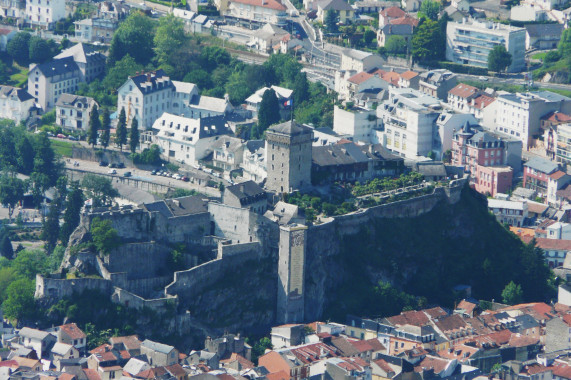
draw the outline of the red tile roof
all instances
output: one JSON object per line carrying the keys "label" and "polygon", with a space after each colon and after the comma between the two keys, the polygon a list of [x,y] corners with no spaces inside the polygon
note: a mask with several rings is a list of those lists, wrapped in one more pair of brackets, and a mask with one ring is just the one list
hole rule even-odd
{"label": "red tile roof", "polygon": [[269,380],[289,380],[290,378],[289,374],[287,372],[283,371],[278,371],[280,372],[271,373],[267,374],[266,377]]}
{"label": "red tile roof", "polygon": [[97,347],[88,352],[92,353],[90,354],[94,354],[101,353],[109,351],[113,348],[111,345],[107,344],[103,344],[103,345]]}
{"label": "red tile roof", "polygon": [[406,12],[399,8],[395,6],[384,9],[378,13],[381,13],[379,14],[385,17],[396,18],[402,17],[406,15]]}
{"label": "red tile roof", "polygon": [[385,360],[381,359],[378,359],[373,362],[378,366],[384,371],[388,374],[390,373],[394,373],[395,372],[394,370]]}
{"label": "red tile roof", "polygon": [[470,97],[478,93],[479,89],[473,86],[468,85],[463,83],[460,83],[453,88],[449,92],[450,95],[457,96],[465,99]]}
{"label": "red tile roof", "polygon": [[463,300],[457,305],[456,309],[460,309],[465,311],[468,314],[472,314],[474,310],[477,306],[477,304],[464,300]]}
{"label": "red tile roof", "polygon": [[366,341],[362,340],[357,340],[355,341],[349,341],[351,345],[361,353],[369,351],[373,351],[373,347]]}
{"label": "red tile roof", "polygon": [[6,35],[12,32],[12,30],[4,28],[1,28],[0,31],[0,35]]}
{"label": "red tile roof", "polygon": [[255,6],[272,9],[281,11],[285,11],[288,9],[280,2],[276,0],[230,0],[233,2]]}
{"label": "red tile roof", "polygon": [[319,360],[324,352],[328,357],[336,357],[337,355],[335,349],[328,345],[320,342],[314,344],[306,345],[291,349],[290,352],[297,357],[298,360],[305,364],[309,364]]}
{"label": "red tile roof", "polygon": [[512,347],[524,347],[536,344],[540,341],[536,338],[531,336],[527,336],[515,333],[511,335],[508,345]]}
{"label": "red tile roof", "polygon": [[438,352],[438,356],[448,359],[456,359],[460,361],[464,361],[474,354],[479,351],[479,348],[470,346],[462,343],[455,345],[449,349],[443,350]]}
{"label": "red tile roof", "polygon": [[400,74],[402,79],[409,80],[419,75],[418,73],[408,70],[410,71],[406,71]]}
{"label": "red tile roof", "polygon": [[373,77],[373,75],[366,72],[361,72],[354,75],[348,79],[349,82],[357,84],[360,84]]}
{"label": "red tile roof", "polygon": [[544,120],[546,120],[557,123],[570,122],[571,122],[571,116],[567,115],[567,114],[556,111],[548,114],[541,118]]}
{"label": "red tile roof", "polygon": [[101,380],[101,377],[97,371],[98,370],[90,369],[83,369],[83,371],[86,376],[88,380]]}
{"label": "red tile roof", "polygon": [[[542,249],[548,250],[571,251],[571,240],[547,239],[549,238],[535,238],[536,242],[536,246]],[[530,243],[533,238],[528,236],[522,236],[520,239],[526,243]]]}
{"label": "red tile roof", "polygon": [[422,326],[426,325],[429,321],[428,316],[424,312],[420,311],[407,311],[395,316],[387,318],[387,321],[393,325],[400,326],[408,324],[415,326]]}
{"label": "red tile roof", "polygon": [[421,310],[426,314],[432,319],[448,315],[448,313],[441,307],[436,307],[432,308],[426,309]]}
{"label": "red tile roof", "polygon": [[557,180],[566,175],[566,173],[560,170],[557,171],[549,175],[550,178],[554,180]]}
{"label": "red tile roof", "polygon": [[478,95],[474,100],[474,106],[479,109],[481,109],[485,108],[489,105],[495,101],[495,98],[485,95]]}
{"label": "red tile roof", "polygon": [[373,348],[373,351],[385,351],[386,349],[386,347],[376,338],[372,338],[365,341]]}
{"label": "red tile roof", "polygon": [[434,369],[434,374],[438,374],[444,370],[447,366],[449,364],[449,360],[432,356],[426,356],[414,369],[415,372],[421,372],[425,370]]}
{"label": "red tile roof", "polygon": [[571,379],[571,366],[565,363],[559,362],[556,360],[551,367],[548,367],[553,370],[553,375],[558,377],[561,378],[567,379]]}
{"label": "red tile roof", "polygon": [[168,366],[165,367],[165,368],[172,376],[177,377],[184,376],[186,375],[186,371],[184,369],[180,364],[176,363],[175,364]]}
{"label": "red tile roof", "polygon": [[244,357],[236,353],[232,353],[229,359],[220,360],[220,363],[228,364],[233,362],[238,361],[242,368],[243,369],[250,369],[255,367],[254,363],[250,361]]}
{"label": "red tile roof", "polygon": [[19,367],[19,365],[17,361],[13,360],[8,360],[4,361],[0,361],[0,367],[7,367],[14,368],[14,369]]}
{"label": "red tile roof", "polygon": [[86,338],[86,334],[74,323],[69,323],[71,324],[67,324],[59,326],[60,330],[70,337],[72,339],[79,339]]}
{"label": "red tile roof", "polygon": [[409,15],[405,15],[405,16],[395,19],[391,20],[389,24],[396,25],[410,25],[414,28],[418,26],[419,20]]}
{"label": "red tile roof", "polygon": [[528,373],[529,375],[533,375],[544,372],[547,372],[551,370],[550,368],[539,364],[533,364],[524,367],[525,369],[524,371]]}

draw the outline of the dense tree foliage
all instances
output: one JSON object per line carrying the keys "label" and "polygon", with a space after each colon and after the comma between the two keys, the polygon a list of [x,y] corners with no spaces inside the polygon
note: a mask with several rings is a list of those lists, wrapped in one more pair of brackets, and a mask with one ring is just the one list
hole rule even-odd
{"label": "dense tree foliage", "polygon": [[101,127],[101,123],[97,106],[93,106],[89,116],[89,124],[88,129],[87,142],[93,147],[97,144],[98,136],[98,132]]}
{"label": "dense tree foliage", "polygon": [[252,134],[252,138],[256,139],[260,138],[265,130],[270,126],[280,121],[279,104],[276,93],[273,89],[269,89],[263,94],[258,113],[258,123],[257,128]]}
{"label": "dense tree foliage", "polygon": [[4,175],[0,177],[0,203],[8,208],[8,215],[11,220],[13,213],[16,206],[23,198],[26,187],[24,181],[14,176],[8,175]]}
{"label": "dense tree foliage", "polygon": [[101,126],[101,131],[100,142],[104,149],[108,147],[110,140],[110,135],[111,123],[109,109],[105,108],[103,112]]}
{"label": "dense tree foliage", "polygon": [[324,22],[324,26],[325,26],[327,32],[332,33],[338,32],[337,31],[337,14],[333,9],[332,11],[331,9],[326,11]]}
{"label": "dense tree foliage", "polygon": [[90,229],[91,238],[98,252],[104,254],[109,254],[112,250],[120,245],[120,239],[116,230],[112,226],[111,220],[102,220],[99,218],[94,218],[91,224]]}
{"label": "dense tree foliage", "polygon": [[119,114],[115,137],[115,143],[119,145],[121,152],[123,147],[127,142],[126,114],[124,110],[126,109],[122,108]]}
{"label": "dense tree foliage", "polygon": [[516,285],[512,280],[504,289],[501,294],[503,302],[508,305],[512,305],[520,303],[523,301],[523,293],[520,285]]}
{"label": "dense tree foliage", "polygon": [[139,144],[139,136],[138,121],[136,117],[134,117],[131,123],[131,125],[129,133],[129,144],[131,153],[135,153]]}
{"label": "dense tree foliage", "polygon": [[78,182],[72,183],[70,192],[68,192],[66,205],[66,209],[63,216],[63,224],[60,231],[60,239],[63,245],[66,246],[71,235],[80,222],[80,215],[84,200],[83,192],[79,186]]}
{"label": "dense tree foliage", "polygon": [[425,63],[435,62],[444,58],[445,54],[445,44],[442,42],[445,41],[445,32],[443,32],[439,23],[430,19],[422,18],[418,26],[415,30],[412,39],[412,52],[413,58],[416,62]]}
{"label": "dense tree foliage", "polygon": [[88,198],[91,198],[92,200],[93,207],[98,207],[111,204],[113,198],[117,197],[118,193],[116,189],[112,187],[111,180],[105,177],[92,174],[88,174],[84,176],[82,182],[82,186],[85,190]]}
{"label": "dense tree foliage", "polygon": [[170,62],[169,57],[181,48],[187,39],[184,28],[184,23],[182,19],[174,16],[173,14],[169,14],[165,17],[160,18],[154,37],[154,49],[156,54],[156,58],[159,64],[166,64]]}
{"label": "dense tree foliage", "polygon": [[495,72],[500,72],[504,71],[511,65],[512,61],[512,57],[510,53],[506,49],[504,45],[500,44],[495,46],[490,52],[488,56],[488,70]]}
{"label": "dense tree foliage", "polygon": [[440,11],[440,2],[431,0],[424,0],[421,4],[420,10],[420,14],[423,15],[432,20],[435,21],[438,19],[438,15]]}
{"label": "dense tree foliage", "polygon": [[133,12],[126,20],[121,23],[118,29],[114,33],[109,52],[109,60],[112,66],[116,62],[120,61],[125,55],[129,54],[138,64],[145,65],[149,63],[154,55],[153,45],[155,30],[155,25],[151,19],[140,12]]}
{"label": "dense tree foliage", "polygon": [[29,44],[31,36],[28,32],[19,32],[8,42],[7,47],[7,52],[18,64],[22,66],[26,66],[29,62],[29,53],[30,49]]}
{"label": "dense tree foliage", "polygon": [[143,65],[137,63],[131,55],[126,54],[117,62],[110,68],[107,74],[102,83],[103,87],[107,90],[110,91],[118,89],[128,78],[128,77],[133,75],[137,72],[143,71]]}
{"label": "dense tree foliage", "polygon": [[400,54],[406,54],[408,49],[407,44],[407,43],[404,38],[404,37],[397,35],[391,35],[387,40],[385,44],[385,48],[388,53],[391,54],[395,55]]}

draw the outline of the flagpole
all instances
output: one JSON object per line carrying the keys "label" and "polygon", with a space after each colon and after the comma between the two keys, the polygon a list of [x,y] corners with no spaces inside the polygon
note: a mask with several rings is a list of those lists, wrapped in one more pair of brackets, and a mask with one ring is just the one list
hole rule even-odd
{"label": "flagpole", "polygon": [[294,106],[293,97],[291,100],[291,121],[293,124],[294,112]]}

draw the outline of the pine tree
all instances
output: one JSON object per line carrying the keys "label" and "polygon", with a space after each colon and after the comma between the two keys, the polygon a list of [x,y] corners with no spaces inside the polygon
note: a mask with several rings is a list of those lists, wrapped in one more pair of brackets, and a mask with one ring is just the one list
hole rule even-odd
{"label": "pine tree", "polygon": [[92,145],[93,147],[97,144],[98,132],[98,131],[101,127],[101,122],[99,118],[99,114],[97,106],[93,106],[93,108],[90,114],[88,134],[88,143]]}
{"label": "pine tree", "polygon": [[260,103],[260,108],[258,114],[258,131],[257,129],[258,136],[254,136],[254,138],[260,138],[263,132],[270,126],[280,121],[279,107],[279,103],[275,92],[273,89],[269,89],[263,94],[262,99]]}
{"label": "pine tree", "polygon": [[14,253],[11,241],[9,238],[8,233],[4,234],[0,242],[0,255],[8,259],[12,259],[14,254]]}
{"label": "pine tree", "polygon": [[130,132],[129,145],[130,143],[130,149],[132,153],[135,153],[138,145],[139,145],[139,137],[138,122],[136,118],[133,118],[131,125]]}
{"label": "pine tree", "polygon": [[67,206],[63,216],[63,224],[60,231],[60,238],[63,245],[67,245],[69,238],[80,222],[80,215],[84,200],[83,191],[79,188],[79,184],[76,182],[72,184],[72,190],[68,193],[67,200]]}
{"label": "pine tree", "polygon": [[100,139],[101,144],[105,150],[108,147],[110,138],[110,128],[111,124],[109,111],[106,107],[103,112],[102,120],[103,118],[101,129],[102,127],[102,131]]}
{"label": "pine tree", "polygon": [[123,107],[120,112],[120,113],[117,126],[115,140],[116,144],[120,146],[120,150],[122,151],[122,146],[126,144],[127,142],[126,116],[125,110]]}
{"label": "pine tree", "polygon": [[48,215],[43,225],[42,235],[42,239],[46,241],[46,249],[50,254],[57,244],[60,232],[59,218],[60,216],[60,210],[56,202],[53,202],[50,207]]}

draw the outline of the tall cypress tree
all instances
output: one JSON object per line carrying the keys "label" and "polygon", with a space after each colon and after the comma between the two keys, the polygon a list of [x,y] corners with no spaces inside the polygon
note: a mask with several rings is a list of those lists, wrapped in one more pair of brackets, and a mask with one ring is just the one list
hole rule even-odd
{"label": "tall cypress tree", "polygon": [[119,115],[115,139],[116,144],[120,146],[120,150],[122,151],[122,146],[126,144],[127,142],[126,116],[125,110],[126,109],[122,108]]}
{"label": "tall cypress tree", "polygon": [[100,139],[101,145],[102,145],[104,149],[108,147],[110,138],[110,124],[111,124],[109,111],[106,107],[103,112],[101,130],[102,128],[102,131]]}
{"label": "tall cypress tree", "polygon": [[101,127],[101,122],[99,118],[99,114],[97,106],[93,106],[93,108],[90,114],[88,134],[88,143],[92,145],[93,147],[96,145],[98,136],[98,131]]}
{"label": "tall cypress tree", "polygon": [[68,193],[67,200],[67,206],[63,216],[64,223],[63,224],[60,231],[60,238],[63,245],[67,245],[70,236],[73,232],[80,222],[80,215],[84,200],[83,191],[79,188],[79,184],[76,182],[72,184],[72,190]]}
{"label": "tall cypress tree", "polygon": [[132,153],[135,153],[138,145],[139,145],[139,137],[138,122],[135,116],[132,121],[130,131],[130,137],[129,139],[130,149]]}

